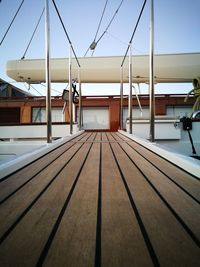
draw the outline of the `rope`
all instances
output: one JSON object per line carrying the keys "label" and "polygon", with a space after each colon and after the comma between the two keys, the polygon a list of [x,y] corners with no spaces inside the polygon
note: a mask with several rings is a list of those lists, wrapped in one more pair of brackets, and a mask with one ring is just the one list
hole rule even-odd
{"label": "rope", "polygon": [[136,31],[140,20],[145,6],[147,1],[148,0],[144,0],[143,6],[142,7],[137,21],[133,32],[131,38],[129,42],[129,44],[125,53],[124,57],[122,61],[121,66],[122,67],[124,63],[126,57],[131,44]]}
{"label": "rope", "polygon": [[101,17],[97,30],[95,35],[94,40],[87,50],[84,56],[84,58],[87,54],[90,48],[91,50],[95,45],[96,47],[96,40],[100,27],[102,21],[105,11],[108,1],[109,0],[106,0],[103,11]]}
{"label": "rope", "polygon": [[74,55],[78,65],[80,68],[80,64],[77,57],[75,52],[71,41],[68,34],[64,24],[62,20],[61,16],[56,5],[55,1],[53,0],[52,1],[56,10],[58,16],[62,25],[64,31],[68,40],[69,44],[70,44]]}
{"label": "rope", "polygon": [[45,8],[44,8],[40,16],[36,26],[30,40],[26,49],[21,59],[22,61],[24,59],[27,52],[32,41],[36,31],[38,27],[40,22],[45,10]]}
{"label": "rope", "polygon": [[11,22],[9,26],[2,39],[0,43],[0,47],[1,46],[5,38],[13,23],[17,15],[21,8],[23,3],[24,3],[24,0],[23,0],[20,5],[17,11],[14,16],[14,17]]}

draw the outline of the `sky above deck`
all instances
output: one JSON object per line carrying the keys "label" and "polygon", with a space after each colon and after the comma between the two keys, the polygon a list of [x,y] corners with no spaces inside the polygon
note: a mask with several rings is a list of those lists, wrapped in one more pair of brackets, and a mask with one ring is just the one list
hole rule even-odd
{"label": "sky above deck", "polygon": [[[177,53],[200,52],[200,36],[199,32],[200,22],[199,16],[200,4],[200,0],[193,0],[189,1],[183,0],[154,0],[155,12],[155,54],[170,53]],[[94,38],[98,25],[106,0],[57,0],[56,3],[71,40],[76,53],[79,58],[84,55]],[[45,0],[25,0],[23,5],[17,16],[4,41],[0,47],[0,78],[12,83],[12,81],[6,74],[6,60],[19,59],[23,56],[40,15],[44,7]],[[141,8],[143,4],[143,0],[124,0],[122,5],[110,27],[96,47],[94,55],[97,56],[120,55],[124,55],[138,17]],[[69,45],[51,0],[50,1],[51,43],[51,57],[68,57],[69,51]],[[133,41],[132,46],[133,54],[149,54],[149,30],[150,0],[148,0],[146,5]],[[0,14],[1,20],[0,35],[0,39],[2,39],[22,0],[2,0],[0,3]],[[45,54],[44,15],[26,55],[26,59],[33,58],[44,58]],[[88,85],[86,84],[82,86],[84,95],[97,94],[119,94],[119,85]],[[103,33],[119,5],[122,0],[109,0],[105,12],[97,38]],[[156,92],[169,92],[180,93],[190,91],[192,84],[164,85],[156,85]],[[52,95],[58,95],[66,85],[57,85],[53,84],[52,88],[58,91],[52,91]],[[45,86],[33,86],[43,95],[45,95]],[[29,90],[27,85],[13,83],[24,90]],[[147,93],[148,89],[147,85],[141,86],[143,93]],[[34,89],[30,88],[31,93],[39,95]],[[88,51],[87,57],[91,55],[91,51]],[[125,86],[125,94],[129,91]]]}

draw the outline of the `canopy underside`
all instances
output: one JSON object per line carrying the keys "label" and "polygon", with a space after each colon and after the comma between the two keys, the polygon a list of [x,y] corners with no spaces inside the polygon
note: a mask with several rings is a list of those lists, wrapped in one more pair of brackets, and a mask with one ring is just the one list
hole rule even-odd
{"label": "canopy underside", "polygon": [[[155,82],[159,83],[188,82],[192,82],[193,79],[200,76],[200,53],[186,53],[182,54],[174,54],[156,55],[154,56],[155,76]],[[81,83],[120,83],[120,68],[123,57],[121,56],[112,56],[110,57],[86,57],[78,59],[81,66]],[[45,59],[29,59],[27,60],[13,60],[7,62],[7,75],[14,80],[21,82],[36,83],[45,82]],[[133,82],[138,83],[149,82],[149,55],[132,56],[133,76]],[[51,82],[68,82],[68,69],[69,62],[67,58],[51,59]],[[72,62],[72,79],[78,79],[78,67],[75,59],[73,57]],[[128,83],[128,58],[124,61],[123,72],[123,81]]]}

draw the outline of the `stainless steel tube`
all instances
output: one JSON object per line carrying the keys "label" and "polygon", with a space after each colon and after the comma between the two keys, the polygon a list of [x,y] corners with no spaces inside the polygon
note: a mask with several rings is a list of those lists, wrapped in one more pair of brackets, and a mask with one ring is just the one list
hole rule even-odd
{"label": "stainless steel tube", "polygon": [[129,122],[129,133],[132,134],[132,57],[131,42],[129,45],[129,93],[128,106]]}
{"label": "stainless steel tube", "polygon": [[49,6],[49,0],[45,0],[45,49],[46,59],[45,63],[46,71],[46,86],[47,90],[46,97],[46,113],[47,131],[47,143],[51,143],[52,141],[52,127],[51,108],[51,75],[50,56],[50,25]]}
{"label": "stainless steel tube", "polygon": [[79,90],[79,123],[78,121],[79,125],[79,130],[83,129],[82,128],[82,96],[81,81],[81,70],[79,66],[78,72],[78,76]]}
{"label": "stainless steel tube", "polygon": [[72,93],[72,69],[71,58],[71,54],[72,48],[70,44],[69,51],[69,108],[70,124],[70,134],[73,134],[73,108]]}
{"label": "stainless steel tube", "polygon": [[150,135],[149,137],[151,142],[154,142],[155,140],[155,102],[154,83],[154,2],[155,1],[151,0],[151,2],[150,9],[151,7],[150,14],[150,57],[149,66],[149,70],[150,84],[149,82],[150,90],[150,98],[149,96],[150,102],[149,104],[150,108]]}
{"label": "stainless steel tube", "polygon": [[123,127],[123,68],[121,65],[121,73],[120,88],[120,128],[122,131]]}

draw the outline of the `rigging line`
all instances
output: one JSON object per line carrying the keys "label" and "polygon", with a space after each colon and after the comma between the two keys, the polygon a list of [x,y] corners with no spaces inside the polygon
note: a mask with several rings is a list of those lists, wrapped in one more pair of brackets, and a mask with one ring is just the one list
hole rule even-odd
{"label": "rigging line", "polygon": [[36,26],[30,40],[26,49],[21,59],[22,61],[24,59],[27,52],[32,41],[38,27],[40,22],[45,10],[45,8],[43,8],[43,10],[40,16]]}
{"label": "rigging line", "polygon": [[[52,89],[51,90],[56,92],[60,94],[63,94],[61,92],[55,89],[50,88]],[[40,85],[46,88],[46,85],[45,85],[41,83]]]}
{"label": "rigging line", "polygon": [[126,58],[127,54],[131,44],[136,31],[140,20],[145,6],[147,1],[148,0],[144,0],[143,6],[142,7],[137,21],[133,32],[128,46],[122,62],[121,64],[121,68],[123,66],[125,58]]}
{"label": "rigging line", "polygon": [[93,41],[92,43],[87,50],[84,56],[84,58],[87,54],[89,50],[90,48],[91,50],[91,46],[94,45],[95,47],[96,41],[96,40],[100,27],[102,21],[105,11],[108,1],[109,0],[106,0],[103,11],[101,17],[97,30]]}
{"label": "rigging line", "polygon": [[115,36],[109,32],[107,30],[106,33],[116,40],[120,42],[122,44],[126,46],[128,45],[128,44],[124,42],[119,38],[116,36]]}
{"label": "rigging line", "polygon": [[90,48],[89,46],[85,54],[84,53],[84,57],[85,57],[90,49]]}
{"label": "rigging line", "polygon": [[105,30],[102,34],[95,43],[94,41],[90,46],[91,49],[93,50],[92,55],[93,56],[95,49],[98,43],[102,38],[105,34],[113,21],[119,10],[124,0],[122,0],[119,5],[117,9],[114,14]]}
{"label": "rigging line", "polygon": [[71,47],[76,60],[79,67],[81,67],[77,57],[71,41],[68,34],[62,19],[57,7],[57,6],[54,0],[52,0],[54,6],[56,10],[58,16],[62,25],[63,29],[65,33],[69,43]]}
{"label": "rigging line", "polygon": [[30,84],[29,85],[30,87],[36,91],[39,95],[43,96],[39,91]]}
{"label": "rigging line", "polygon": [[102,38],[107,31],[113,21],[119,10],[124,0],[122,0],[119,5],[113,16],[110,21],[108,25],[105,30],[99,38],[96,43],[98,43]]}
{"label": "rigging line", "polygon": [[17,15],[21,8],[23,3],[24,3],[24,0],[22,0],[22,1],[19,7],[12,20],[9,26],[2,39],[0,43],[0,47],[1,46],[5,38],[13,23]]}
{"label": "rigging line", "polygon": [[[106,33],[112,37],[112,38],[117,40],[118,41],[122,44],[126,46],[129,45],[116,36],[107,31]],[[132,49],[135,50],[135,51],[140,53],[145,54],[145,52],[137,49],[135,48]]]}
{"label": "rigging line", "polygon": [[109,0],[106,0],[106,1],[102,14],[100,21],[98,26],[97,31],[95,35],[94,42],[96,40],[99,30],[101,24],[105,11],[108,1]]}

